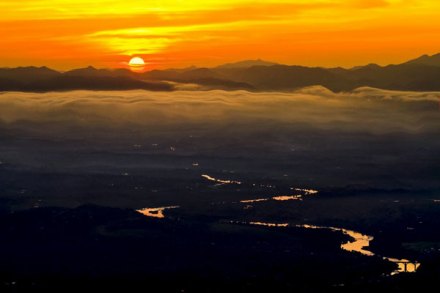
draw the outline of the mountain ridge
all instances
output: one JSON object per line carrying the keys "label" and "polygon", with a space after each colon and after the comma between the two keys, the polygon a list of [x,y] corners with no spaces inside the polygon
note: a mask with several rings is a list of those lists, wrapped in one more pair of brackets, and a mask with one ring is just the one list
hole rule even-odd
{"label": "mountain ridge", "polygon": [[313,67],[280,64],[259,59],[239,61],[209,68],[192,66],[187,68],[177,69],[154,70],[141,73],[136,73],[124,68],[108,69],[98,69],[92,66],[61,72],[45,67],[34,67],[0,68],[0,91],[61,91],[78,89],[95,90],[117,90],[138,89],[168,91],[185,88],[184,85],[191,84],[191,89],[208,90],[214,89],[231,90],[268,91],[289,91],[305,87],[317,85],[325,87],[333,92],[350,91],[364,86],[390,90],[440,91],[440,54],[424,55],[400,64],[383,66],[372,63],[347,69],[339,67],[335,68]]}
{"label": "mountain ridge", "polygon": [[217,68],[247,68],[255,66],[266,66],[279,65],[279,63],[278,63],[267,61],[260,59],[257,59],[253,60],[245,60],[229,63],[223,64],[216,67]]}
{"label": "mountain ridge", "polygon": [[432,55],[428,55],[426,54],[414,59],[408,61],[403,64],[412,64],[423,65],[436,66],[440,66],[440,53],[439,53]]}

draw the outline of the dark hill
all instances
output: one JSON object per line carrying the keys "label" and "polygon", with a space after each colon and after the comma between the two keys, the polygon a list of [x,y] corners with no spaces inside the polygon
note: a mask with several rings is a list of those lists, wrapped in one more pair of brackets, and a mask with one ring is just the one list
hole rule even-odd
{"label": "dark hill", "polygon": [[411,60],[405,63],[406,64],[421,65],[436,66],[440,66],[440,53],[430,56],[428,55],[423,55],[418,58]]}
{"label": "dark hill", "polygon": [[155,70],[143,73],[134,73],[126,69],[117,69],[113,70],[90,67],[71,70],[64,73],[58,72],[45,67],[25,67],[0,69],[0,91],[52,91],[82,89],[91,90],[122,90],[135,89],[158,90],[174,90],[172,83],[191,84],[199,85],[201,89],[212,89],[235,90],[240,89],[256,91],[289,91],[304,87],[319,85],[336,92],[343,91],[350,91],[359,87],[371,87],[394,90],[429,91],[440,91],[440,53],[432,56],[425,55],[401,64],[382,67],[376,64],[355,67],[350,69],[295,66],[282,65],[260,60],[249,60],[227,64],[213,68],[204,68],[190,67],[182,69]]}

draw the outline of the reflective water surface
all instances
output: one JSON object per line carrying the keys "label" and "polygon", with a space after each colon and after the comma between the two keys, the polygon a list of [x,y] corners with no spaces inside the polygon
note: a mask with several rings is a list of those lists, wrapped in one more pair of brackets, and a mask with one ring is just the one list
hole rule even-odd
{"label": "reflective water surface", "polygon": [[309,225],[306,224],[302,225],[298,225],[294,226],[308,229],[325,229],[333,231],[337,231],[349,236],[354,240],[341,244],[341,249],[351,252],[357,252],[367,256],[372,256],[375,254],[371,251],[364,249],[369,246],[369,242],[375,239],[371,236],[367,235],[355,231],[342,228],[332,227],[321,226]]}
{"label": "reflective water surface", "polygon": [[242,182],[233,180],[228,180],[218,179],[210,176],[206,174],[203,174],[200,176],[208,180],[216,183],[221,185],[224,184],[238,184],[238,185],[242,184]]}
{"label": "reflective water surface", "polygon": [[[302,224],[300,225],[292,225],[292,227],[308,229],[324,229],[342,233],[350,237],[352,239],[340,245],[341,249],[350,252],[355,252],[367,256],[376,256],[372,251],[368,250],[370,243],[375,237],[368,235],[356,231],[338,227],[326,226],[321,226],[306,224]],[[307,196],[316,195],[319,190],[311,189],[295,188],[289,188],[299,193],[298,194],[288,195],[277,195],[272,197],[251,199],[240,200],[239,203],[252,203],[263,202],[271,200],[276,201],[285,201],[296,200],[301,201]],[[397,269],[390,274],[393,275],[405,272],[407,273],[416,272],[420,265],[417,261],[412,261],[405,259],[400,259],[382,256],[382,259],[395,263],[397,265]],[[147,208],[141,209],[136,211],[148,217],[161,218],[165,218],[164,211],[170,209],[179,208],[179,206],[164,206],[166,207]],[[229,222],[233,224],[241,224],[261,226],[272,227],[281,227],[285,228],[291,226],[289,223],[279,223],[256,221],[245,222],[233,221]],[[201,177],[207,180],[214,182],[218,185],[231,184],[242,184],[242,182],[233,180],[215,178],[206,174],[202,174]],[[244,209],[252,208],[252,205],[247,205]],[[438,200],[434,200],[434,202],[438,202]]]}
{"label": "reflective water surface", "polygon": [[[343,228],[311,225],[307,224],[302,225],[293,225],[293,227],[309,229],[324,229],[342,233],[352,238],[353,239],[345,243],[341,244],[341,249],[350,252],[356,252],[366,256],[374,256],[375,254],[367,249],[370,243],[375,237],[367,235],[356,231]],[[400,259],[389,257],[381,257],[385,260],[395,263],[397,266],[396,270],[392,271],[389,275],[395,275],[401,273],[411,273],[416,272],[419,267],[420,267],[420,263],[416,261],[412,261],[405,259]],[[263,226],[270,227],[287,227],[291,226],[287,223],[256,222],[250,222],[246,224],[253,225]]]}
{"label": "reflective water surface", "polygon": [[267,201],[270,199],[268,198],[259,198],[259,199],[243,200],[240,201],[240,203],[253,203],[258,202]]}
{"label": "reflective water surface", "polygon": [[390,274],[394,275],[405,272],[408,273],[412,273],[416,272],[419,268],[421,264],[420,263],[416,261],[412,261],[405,259],[400,259],[387,257],[383,257],[383,259],[387,260],[396,264],[397,264],[398,268]]}
{"label": "reflective water surface", "polygon": [[249,224],[254,225],[262,226],[273,227],[287,227],[290,225],[287,223],[275,223],[259,222],[249,222]]}
{"label": "reflective water surface", "polygon": [[296,191],[303,192],[308,195],[317,194],[318,192],[318,190],[310,189],[293,188],[292,188],[291,189]]}
{"label": "reflective water surface", "polygon": [[[299,192],[298,194],[284,195],[278,195],[270,197],[265,198],[249,199],[241,200],[240,203],[251,203],[267,201],[272,200],[278,201],[282,201],[297,200],[302,201],[306,195],[307,196],[314,195],[318,193],[318,191],[313,189],[309,189],[295,188],[293,187],[289,189]],[[266,185],[261,185],[264,186]]]}
{"label": "reflective water surface", "polygon": [[136,211],[148,217],[161,218],[165,218],[164,211],[168,209],[172,209],[179,208],[179,206],[168,206],[164,207],[148,208],[143,208]]}
{"label": "reflective water surface", "polygon": [[298,195],[286,195],[276,196],[272,197],[273,200],[280,201],[297,200],[302,200],[302,195],[300,194]]}
{"label": "reflective water surface", "polygon": [[[297,225],[297,227],[301,227],[311,229],[329,229],[329,230],[342,232],[342,233],[351,237],[355,241],[349,241],[341,245],[341,249],[351,252],[357,252],[367,256],[374,256],[375,254],[367,249],[370,243],[374,238],[373,236],[366,235],[359,232],[342,228],[321,226],[305,225]],[[420,267],[420,263],[416,261],[412,261],[405,259],[399,259],[388,257],[381,257],[386,260],[394,263],[397,265],[397,269],[390,274],[393,275],[400,273],[409,273],[416,272],[419,267]]]}

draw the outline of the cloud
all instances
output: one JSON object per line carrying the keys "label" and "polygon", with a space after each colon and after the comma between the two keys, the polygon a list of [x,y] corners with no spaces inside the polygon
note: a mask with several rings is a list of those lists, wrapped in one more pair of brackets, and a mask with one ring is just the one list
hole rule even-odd
{"label": "cloud", "polygon": [[[298,182],[315,188],[355,186],[392,189],[413,186],[420,188],[438,187],[438,152],[440,144],[440,130],[439,93],[401,92],[362,88],[349,93],[333,93],[322,87],[311,87],[289,93],[232,91],[184,91],[168,92],[128,91],[82,91],[43,93],[39,94],[11,92],[0,94],[0,134],[2,139],[0,160],[7,175],[12,176],[24,171],[27,178],[42,178],[52,186],[58,196],[59,190],[69,190],[83,200],[94,194],[88,180],[97,174],[111,174],[117,176],[128,173],[142,175],[142,182],[148,178],[158,178],[144,184],[161,184],[177,177],[176,188],[182,191],[188,178],[200,178],[199,169],[191,165],[196,161],[203,170],[232,170],[241,176],[262,176],[258,178],[278,178],[288,173],[290,183]],[[57,176],[46,176],[46,174],[78,174],[78,180],[62,180]],[[109,190],[98,184],[101,196],[107,203]],[[124,191],[118,188],[116,192],[118,199],[126,198]],[[49,191],[46,195],[48,199],[60,199]],[[43,177],[33,176],[41,173]]]}
{"label": "cloud", "polygon": [[335,94],[321,87],[312,87],[289,93],[252,93],[244,91],[179,91],[167,93],[142,91],[108,92],[77,91],[61,93],[5,93],[0,96],[0,116],[4,126],[19,125],[23,127],[35,128],[40,123],[45,124],[48,130],[52,127],[62,128],[73,127],[126,128],[135,127],[153,127],[158,130],[164,127],[178,128],[184,125],[198,125],[202,127],[214,127],[218,125],[234,124],[246,127],[274,127],[285,125],[292,128],[312,129],[325,129],[343,131],[365,131],[375,133],[402,132],[438,131],[440,127],[439,93],[402,92],[363,88],[347,93]]}

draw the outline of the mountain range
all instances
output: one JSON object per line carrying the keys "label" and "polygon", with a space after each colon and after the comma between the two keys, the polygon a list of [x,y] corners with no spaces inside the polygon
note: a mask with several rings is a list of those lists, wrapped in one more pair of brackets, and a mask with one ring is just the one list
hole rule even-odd
{"label": "mountain range", "polygon": [[312,67],[285,65],[261,60],[249,60],[226,64],[211,68],[191,67],[179,69],[154,70],[141,73],[136,73],[126,69],[98,69],[91,67],[76,69],[65,72],[61,72],[45,67],[34,67],[0,68],[0,91],[29,91],[34,92],[80,90],[119,90],[140,89],[160,91],[168,91],[185,88],[205,90],[216,89],[228,90],[271,91],[289,91],[304,87],[319,85],[335,92],[348,91],[364,86],[392,90],[425,91],[440,91],[440,53],[432,56],[425,55],[401,64],[384,66],[373,64],[351,68],[334,68]]}

